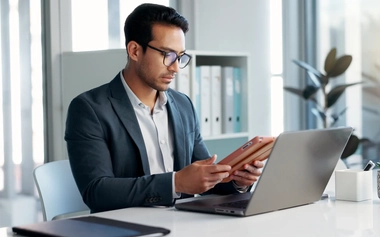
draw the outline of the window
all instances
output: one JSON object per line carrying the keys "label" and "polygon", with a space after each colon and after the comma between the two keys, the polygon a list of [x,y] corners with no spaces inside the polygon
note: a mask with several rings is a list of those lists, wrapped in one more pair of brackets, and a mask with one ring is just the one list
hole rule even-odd
{"label": "window", "polygon": [[24,1],[10,0],[1,2],[1,33],[1,42],[2,46],[0,53],[0,58],[1,72],[0,76],[1,82],[0,110],[2,111],[0,118],[0,196],[11,197],[17,193],[30,194],[34,194],[34,185],[33,181],[30,177],[31,172],[35,166],[42,163],[44,159],[44,134],[42,64],[41,33],[41,7],[39,1]]}
{"label": "window", "polygon": [[360,138],[368,138],[372,142],[366,142],[362,143],[360,148],[355,156],[350,156],[346,162],[353,164],[358,162],[365,163],[369,160],[378,160],[380,156],[380,112],[379,108],[380,98],[380,44],[379,46],[380,38],[379,30],[380,24],[380,2],[373,0],[358,1],[360,0],[348,1],[340,0],[336,1],[320,0],[318,3],[318,42],[319,46],[318,55],[320,68],[323,68],[325,58],[330,49],[334,47],[337,48],[337,57],[348,54],[353,56],[352,63],[346,72],[341,76],[335,79],[337,84],[343,84],[364,81],[363,85],[354,86],[347,88],[344,95],[340,99],[343,106],[347,106],[346,116],[342,121],[343,125],[353,126],[355,129],[355,134]]}
{"label": "window", "polygon": [[[0,8],[1,33],[0,64],[0,116],[0,212],[2,216],[0,220],[0,226],[5,226],[36,221],[37,216],[28,213],[36,213],[35,197],[36,191],[32,176],[33,169],[43,163],[45,154],[44,133],[43,88],[42,48],[41,39],[41,2],[37,0],[30,1],[8,0],[2,0]],[[22,218],[15,218],[16,213],[23,213]],[[29,210],[23,209],[25,205],[31,206]]]}
{"label": "window", "polygon": [[[71,1],[72,19],[72,51],[83,51],[100,50],[116,48],[124,48],[124,34],[123,30],[124,26],[124,22],[126,18],[134,8],[146,1],[136,0],[99,0],[95,1],[91,0],[77,0]],[[158,0],[150,2],[168,6],[169,4],[169,0]],[[83,14],[84,10],[86,12],[85,17]],[[91,10],[88,9],[90,5]]]}
{"label": "window", "polygon": [[283,121],[284,121],[283,110],[283,68],[282,45],[282,0],[271,0],[270,3],[270,45],[271,53],[270,51],[271,65],[271,119],[272,117],[271,123],[272,135],[276,136],[283,132],[284,128]]}

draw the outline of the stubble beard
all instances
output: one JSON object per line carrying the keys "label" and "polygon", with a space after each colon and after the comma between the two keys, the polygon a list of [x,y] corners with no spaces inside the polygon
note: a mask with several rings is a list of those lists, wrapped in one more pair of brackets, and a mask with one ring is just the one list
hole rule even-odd
{"label": "stubble beard", "polygon": [[160,80],[158,80],[146,74],[145,71],[140,68],[139,69],[137,72],[138,77],[139,77],[142,82],[150,87],[155,90],[160,91],[167,91],[170,83],[164,84],[163,83],[159,84],[156,82]]}

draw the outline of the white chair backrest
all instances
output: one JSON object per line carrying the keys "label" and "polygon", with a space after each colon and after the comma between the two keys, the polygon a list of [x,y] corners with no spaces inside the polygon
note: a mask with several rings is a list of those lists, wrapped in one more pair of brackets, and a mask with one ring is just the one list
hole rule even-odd
{"label": "white chair backrest", "polygon": [[47,163],[35,168],[33,174],[35,183],[39,194],[42,207],[43,217],[44,221],[48,221],[53,220],[54,217],[64,214],[76,212],[81,212],[85,211],[89,213],[89,209],[83,201],[72,174],[71,168],[68,160],[61,160]]}

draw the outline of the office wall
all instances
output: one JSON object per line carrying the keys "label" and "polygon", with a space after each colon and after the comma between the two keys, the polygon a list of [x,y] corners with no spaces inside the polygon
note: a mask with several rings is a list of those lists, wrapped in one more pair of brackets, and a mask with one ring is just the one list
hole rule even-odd
{"label": "office wall", "polygon": [[[187,47],[193,47],[197,50],[247,52],[251,55],[251,64],[249,67],[249,72],[251,76],[248,80],[253,80],[250,97],[250,119],[249,132],[251,136],[258,134],[270,134],[271,130],[270,123],[270,73],[269,42],[269,1],[255,0],[237,0],[233,1],[227,0],[194,0],[192,1],[180,0],[178,10],[186,17],[190,20],[190,29]],[[192,13],[189,9],[193,9]]]}

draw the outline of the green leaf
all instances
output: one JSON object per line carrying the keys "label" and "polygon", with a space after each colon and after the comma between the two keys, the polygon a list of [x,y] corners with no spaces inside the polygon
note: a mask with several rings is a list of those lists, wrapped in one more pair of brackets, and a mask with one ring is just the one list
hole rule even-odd
{"label": "green leaf", "polygon": [[321,87],[321,78],[320,78],[310,71],[307,71],[307,72],[309,76],[309,77],[315,86],[319,88]]}
{"label": "green leaf", "polygon": [[303,91],[303,98],[307,100],[311,98],[314,98],[315,93],[319,90],[319,87],[316,87],[312,85],[308,85]]}
{"label": "green leaf", "polygon": [[284,90],[288,91],[299,96],[303,98],[303,90],[295,88],[289,87],[284,87]]}
{"label": "green leaf", "polygon": [[315,108],[312,108],[311,111],[315,116],[319,118],[323,121],[326,119],[326,114],[322,111]]}
{"label": "green leaf", "polygon": [[336,60],[336,62],[333,68],[327,75],[330,77],[336,77],[340,75],[345,72],[350,65],[352,61],[352,56],[348,55],[345,55]]}
{"label": "green leaf", "polygon": [[349,139],[343,152],[341,156],[342,159],[344,159],[354,154],[358,147],[360,142],[358,137],[356,135],[352,134]]}
{"label": "green leaf", "polygon": [[333,123],[329,126],[335,126],[335,125],[338,121],[340,117],[344,114],[345,114],[346,111],[348,107],[346,107],[346,108],[342,110],[339,114],[332,114],[331,116],[333,120]]}
{"label": "green leaf", "polygon": [[297,60],[293,60],[294,64],[295,63],[299,66],[307,70],[308,71],[312,72],[314,74],[319,78],[322,78],[323,74],[316,69],[314,68],[310,65],[305,62]]}
{"label": "green leaf", "polygon": [[368,138],[362,138],[359,140],[363,147],[367,147],[369,148],[377,146],[377,144],[378,143],[374,142]]}
{"label": "green leaf", "polygon": [[329,81],[329,77],[324,75],[323,77],[322,75],[321,82],[323,85],[327,85]]}
{"label": "green leaf", "polygon": [[[306,88],[303,90],[295,88],[289,87],[284,87],[283,89],[299,96],[306,100],[312,101],[314,103],[318,106],[321,106],[318,103],[318,102],[313,96],[315,93],[314,94],[310,92],[312,90]],[[308,96],[308,93],[311,93],[311,95],[307,98],[304,97],[304,95]],[[306,91],[304,90],[311,90],[306,92]]]}
{"label": "green leaf", "polygon": [[346,88],[355,85],[363,83],[361,82],[356,82],[358,83],[354,83],[342,85],[337,86],[330,91],[327,95],[327,108],[330,108],[339,98],[344,92]]}
{"label": "green leaf", "polygon": [[329,74],[333,69],[335,65],[336,61],[336,48],[333,48],[328,54],[325,60],[325,62],[324,69],[327,74]]}

